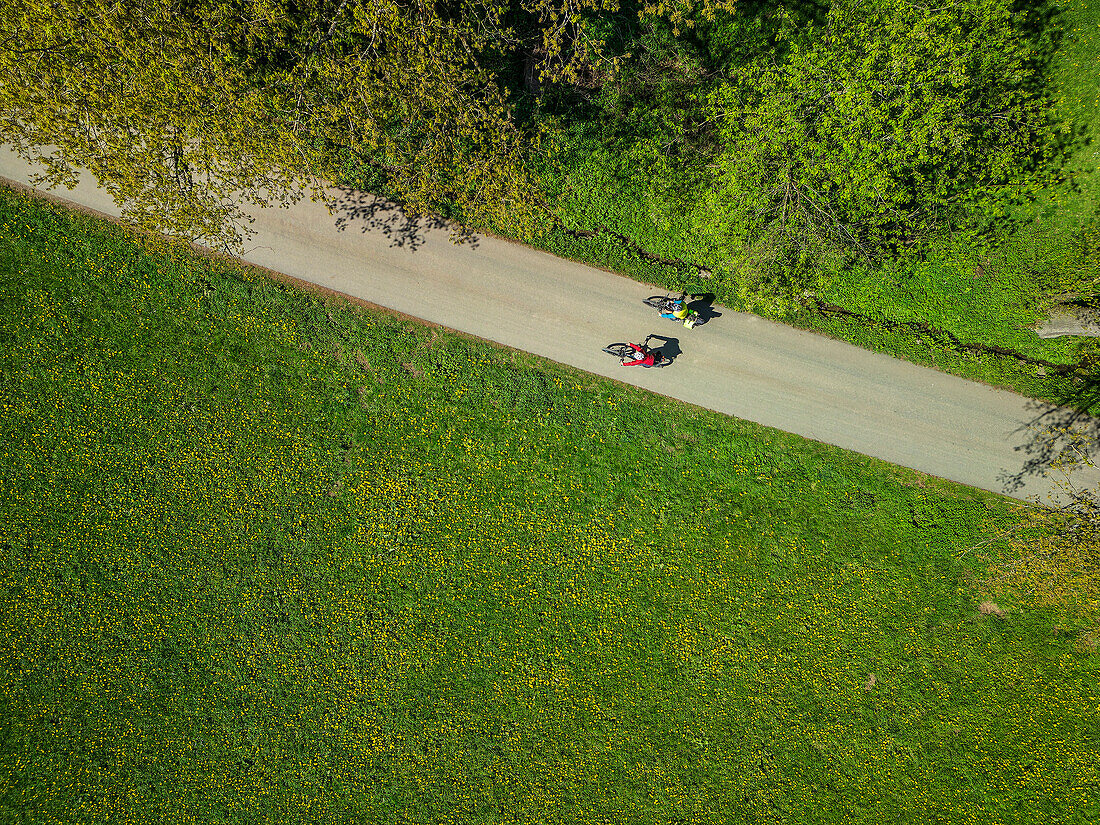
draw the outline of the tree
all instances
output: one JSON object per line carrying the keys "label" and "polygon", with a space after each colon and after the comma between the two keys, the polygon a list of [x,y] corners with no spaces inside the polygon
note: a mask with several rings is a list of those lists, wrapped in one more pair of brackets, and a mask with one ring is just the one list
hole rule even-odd
{"label": "tree", "polygon": [[410,3],[303,0],[212,0],[190,4],[181,0],[50,0],[0,0],[0,137],[44,165],[43,179],[54,184],[72,181],[75,166],[90,169],[125,209],[126,216],[141,225],[231,246],[241,240],[241,200],[261,204],[294,200],[313,173],[332,174],[349,155],[382,171],[391,193],[416,210],[448,206],[474,223],[491,221],[518,232],[530,227],[536,203],[524,165],[524,136],[513,126],[506,94],[477,60],[498,38],[503,5],[492,2],[449,9],[419,0]]}
{"label": "tree", "polygon": [[102,0],[61,0],[49,3],[3,0],[0,7],[3,30],[0,45],[0,136],[28,158],[44,164],[43,180],[54,184],[72,182],[75,167],[88,168],[125,208],[125,215],[139,225],[227,245],[239,240],[242,216],[237,196],[258,203],[293,198],[292,184],[303,165],[301,147],[286,123],[272,116],[274,99],[251,81],[247,65],[236,59],[231,39],[240,33],[240,25],[211,26],[210,9],[187,9],[169,0],[146,0],[132,5]]}
{"label": "tree", "polygon": [[998,214],[1015,195],[1008,188],[1038,164],[1045,147],[1047,104],[1042,92],[1043,50],[1009,0],[971,0],[929,8],[906,0],[835,0],[819,24],[783,13],[775,50],[737,71],[711,95],[711,104],[722,125],[723,150],[714,163],[715,183],[703,200],[702,223],[720,225],[714,245],[727,251],[750,249],[767,265],[759,289],[797,294],[803,259],[830,256],[870,257],[915,244],[936,228],[973,229]]}
{"label": "tree", "polygon": [[[55,184],[72,181],[77,166],[91,170],[136,224],[230,247],[240,244],[245,217],[239,203],[285,202],[300,197],[314,175],[367,180],[414,211],[441,211],[466,223],[525,237],[550,225],[547,206],[529,167],[540,156],[544,125],[538,118],[517,119],[509,73],[517,62],[534,68],[538,81],[563,86],[588,82],[598,67],[605,79],[619,66],[601,35],[624,14],[617,0],[79,0],[0,0],[0,137],[43,166],[42,180]],[[734,8],[734,0],[665,0],[639,9],[640,17],[665,17],[679,31]]]}

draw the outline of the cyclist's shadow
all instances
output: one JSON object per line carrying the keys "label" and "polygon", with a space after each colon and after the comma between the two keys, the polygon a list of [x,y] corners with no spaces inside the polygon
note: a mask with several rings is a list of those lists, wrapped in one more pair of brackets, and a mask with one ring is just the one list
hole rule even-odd
{"label": "cyclist's shadow", "polygon": [[718,312],[713,309],[713,303],[716,297],[714,293],[704,293],[700,294],[692,294],[688,296],[688,309],[697,313],[699,317],[700,326],[713,318],[721,317],[722,313]]}
{"label": "cyclist's shadow", "polygon": [[662,357],[666,359],[669,364],[677,357],[682,354],[679,344],[679,339],[651,333],[647,337],[647,342],[654,339],[658,340],[662,342],[659,346],[651,347],[652,351],[660,353]]}

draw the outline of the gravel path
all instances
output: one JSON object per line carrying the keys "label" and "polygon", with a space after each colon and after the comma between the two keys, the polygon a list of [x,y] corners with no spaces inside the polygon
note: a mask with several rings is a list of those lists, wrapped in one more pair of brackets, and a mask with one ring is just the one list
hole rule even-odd
{"label": "gravel path", "polygon": [[[253,210],[255,234],[241,258],[285,274],[439,324],[706,407],[984,489],[1020,497],[1047,496],[1052,484],[1035,469],[1045,458],[1043,430],[1073,418],[1072,412],[747,314],[714,307],[722,316],[692,331],[660,318],[641,301],[658,290],[623,277],[484,235],[457,247],[446,229],[410,222],[367,195],[340,193],[341,208],[331,215],[324,205],[305,201],[287,209]],[[659,370],[625,369],[600,349],[611,341],[638,341],[651,332],[670,337],[669,351],[681,351],[671,366]],[[87,174],[74,190],[54,190],[54,196],[113,217],[120,214],[112,199]],[[0,149],[0,177],[27,185],[33,171],[6,146]],[[1100,485],[1100,472],[1085,468],[1074,478],[1077,484]]]}

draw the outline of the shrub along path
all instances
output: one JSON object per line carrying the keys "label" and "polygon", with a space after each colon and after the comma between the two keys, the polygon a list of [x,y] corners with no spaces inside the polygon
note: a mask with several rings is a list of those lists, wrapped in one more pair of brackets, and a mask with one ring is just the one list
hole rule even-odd
{"label": "shrub along path", "polygon": [[[287,209],[254,210],[254,234],[241,258],[252,263],[423,319],[702,406],[980,488],[1022,497],[1049,495],[1052,483],[1041,473],[1048,457],[1044,434],[1077,417],[1069,411],[746,314],[716,308],[723,316],[692,332],[660,318],[640,301],[652,290],[626,278],[492,237],[478,236],[453,245],[448,228],[425,220],[411,220],[365,193],[333,192],[335,211],[307,200]],[[676,362],[666,370],[624,370],[600,349],[611,341],[640,340],[650,332],[670,337]],[[64,198],[84,207],[117,217],[119,210],[88,174]],[[34,171],[8,150],[0,151],[0,177],[29,186]],[[1077,483],[1097,484],[1100,473],[1079,472]]]}

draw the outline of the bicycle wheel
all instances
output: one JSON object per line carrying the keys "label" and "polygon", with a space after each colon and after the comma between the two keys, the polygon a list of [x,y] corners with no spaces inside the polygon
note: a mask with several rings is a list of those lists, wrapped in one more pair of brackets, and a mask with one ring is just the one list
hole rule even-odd
{"label": "bicycle wheel", "polygon": [[670,300],[670,297],[666,295],[664,296],[658,295],[644,299],[643,303],[661,311]]}
{"label": "bicycle wheel", "polygon": [[603,348],[603,351],[620,359],[626,357],[634,352],[633,348],[628,343],[613,343]]}

